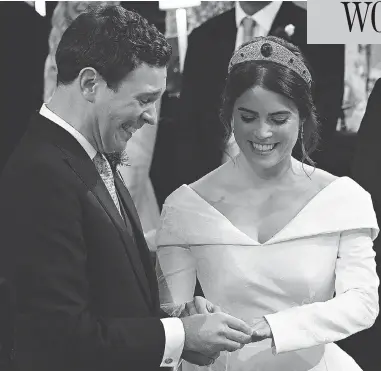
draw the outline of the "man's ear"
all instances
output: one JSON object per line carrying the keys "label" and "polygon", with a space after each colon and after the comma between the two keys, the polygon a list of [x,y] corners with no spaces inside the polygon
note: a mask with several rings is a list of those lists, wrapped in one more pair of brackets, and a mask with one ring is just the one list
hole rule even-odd
{"label": "man's ear", "polygon": [[96,94],[99,89],[105,82],[103,79],[95,69],[91,67],[86,67],[80,71],[78,78],[81,92],[85,99],[90,102],[94,102]]}

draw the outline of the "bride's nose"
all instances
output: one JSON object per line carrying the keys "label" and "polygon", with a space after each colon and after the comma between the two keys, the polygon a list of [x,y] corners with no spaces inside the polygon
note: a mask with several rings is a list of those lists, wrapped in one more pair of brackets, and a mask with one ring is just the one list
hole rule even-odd
{"label": "bride's nose", "polygon": [[269,138],[272,136],[272,132],[271,125],[270,125],[264,121],[261,120],[256,126],[254,130],[254,134],[256,138],[260,140],[264,140]]}

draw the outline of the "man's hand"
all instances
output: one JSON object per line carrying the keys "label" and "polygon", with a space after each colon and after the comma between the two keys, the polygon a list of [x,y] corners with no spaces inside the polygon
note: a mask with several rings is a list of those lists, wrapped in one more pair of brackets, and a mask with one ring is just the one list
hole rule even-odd
{"label": "man's hand", "polygon": [[[204,314],[222,312],[219,306],[214,305],[203,297],[199,296],[195,296],[192,302],[187,302],[183,311],[181,317],[191,316],[197,314]],[[220,352],[217,352],[208,356],[203,354],[188,350],[184,350],[182,356],[183,359],[190,363],[195,364],[199,366],[207,366],[213,364],[218,357],[220,356]]]}
{"label": "man's hand", "polygon": [[200,366],[207,366],[213,364],[218,357],[220,356],[220,352],[218,352],[209,356],[206,356],[200,353],[189,351],[184,350],[182,354],[182,358],[188,362]]}
{"label": "man's hand", "polygon": [[184,350],[200,353],[210,357],[219,352],[224,351],[232,352],[242,348],[246,344],[250,343],[252,340],[251,336],[253,331],[245,322],[241,320],[224,313],[212,313],[210,314],[197,314],[181,318],[184,326],[185,334],[185,339]]}
{"label": "man's hand", "polygon": [[182,313],[181,316],[182,317],[188,316],[196,314],[204,314],[222,312],[221,308],[218,306],[213,304],[207,300],[203,297],[199,296],[195,296],[193,301],[185,303],[185,308]]}
{"label": "man's hand", "polygon": [[253,333],[252,334],[252,342],[258,342],[268,338],[272,338],[272,332],[270,327],[268,323],[264,317],[255,320],[253,325],[252,326]]}

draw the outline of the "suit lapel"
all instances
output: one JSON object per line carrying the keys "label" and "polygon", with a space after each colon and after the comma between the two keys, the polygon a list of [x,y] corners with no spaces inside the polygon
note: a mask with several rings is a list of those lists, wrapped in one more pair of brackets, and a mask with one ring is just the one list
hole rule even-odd
{"label": "suit lapel", "polygon": [[139,216],[138,215],[135,205],[129,192],[123,181],[119,171],[117,171],[115,175],[115,185],[120,196],[125,204],[130,215],[135,226],[142,232],[142,228]]}
{"label": "suit lapel", "polygon": [[126,252],[132,263],[132,266],[145,297],[149,306],[151,306],[152,302],[149,285],[144,269],[143,263],[136,245],[132,236],[128,232],[126,225],[115,205],[104,183],[90,158],[79,159],[74,157],[68,156],[67,161],[72,168],[87,186],[97,199],[114,224],[122,240],[123,240]]}
{"label": "suit lapel", "polygon": [[139,250],[140,255],[142,260],[145,267],[145,272],[148,283],[151,290],[151,297],[154,303],[158,292],[157,280],[156,275],[155,269],[152,263],[151,259],[151,255],[146,242],[139,217],[135,206],[130,195],[126,186],[125,186],[121,176],[118,172],[115,176],[115,184],[126,212],[129,218],[136,236],[137,243]]}
{"label": "suit lapel", "polygon": [[223,65],[223,72],[226,76],[229,62],[233,54],[235,49],[237,30],[235,18],[235,8],[232,9],[223,14],[219,16],[219,22],[218,27],[215,28],[214,37],[213,37],[217,45],[219,45],[220,52],[216,52],[214,58],[218,59],[218,65]]}
{"label": "suit lapel", "polygon": [[295,33],[291,36],[290,41],[297,45],[302,44],[306,44],[307,26],[307,16],[305,10],[297,6],[291,2],[286,2],[284,1],[281,6],[273,22],[269,35],[274,35],[280,27],[283,31],[287,25],[292,24],[295,28]]}

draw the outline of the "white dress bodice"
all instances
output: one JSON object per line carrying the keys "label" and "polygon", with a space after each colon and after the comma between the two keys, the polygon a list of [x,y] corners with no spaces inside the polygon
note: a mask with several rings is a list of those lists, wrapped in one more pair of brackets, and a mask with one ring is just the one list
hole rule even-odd
{"label": "white dress bodice", "polygon": [[273,333],[274,345],[268,340],[247,345],[240,351],[222,354],[213,366],[202,368],[183,362],[183,370],[244,371],[356,371],[361,370],[353,359],[333,343],[372,325],[378,313],[378,278],[376,274],[372,243],[378,232],[377,222],[369,194],[350,178],[338,178],[316,195],[287,225],[268,241],[262,244],[252,239],[236,227],[223,215],[188,186],[182,186],[167,199],[163,209],[161,226],[157,233],[158,259],[158,277],[162,304],[174,303],[179,304],[192,300],[197,275],[206,298],[213,303],[219,305],[224,311],[249,323],[265,315]]}

